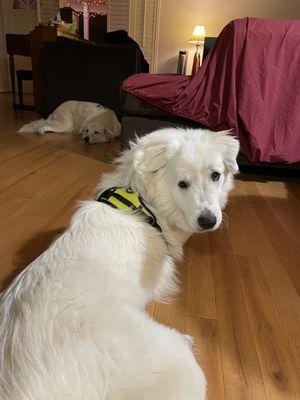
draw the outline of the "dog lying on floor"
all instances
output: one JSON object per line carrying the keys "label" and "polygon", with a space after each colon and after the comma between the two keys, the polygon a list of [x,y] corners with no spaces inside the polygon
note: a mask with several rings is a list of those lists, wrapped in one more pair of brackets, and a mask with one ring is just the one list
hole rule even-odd
{"label": "dog lying on floor", "polygon": [[222,222],[222,209],[226,204],[228,192],[233,187],[233,176],[237,171],[236,157],[239,149],[238,141],[226,132],[214,132],[206,130],[188,130],[168,128],[150,134],[140,139],[116,161],[118,165],[115,171],[104,175],[97,189],[98,201],[84,201],[72,218],[69,228],[39,257],[22,272],[2,295],[0,302],[0,390],[2,400],[129,400],[205,400],[206,384],[204,374],[194,358],[190,337],[151,319],[144,310],[150,301],[160,301],[177,291],[175,262],[182,259],[184,243],[191,234],[216,230]]}
{"label": "dog lying on floor", "polygon": [[21,133],[35,133],[44,134],[48,132],[59,132],[80,134],[85,142],[90,144],[107,142],[120,135],[120,124],[115,113],[111,110],[97,103],[77,101],[68,101],[63,103],[58,107],[55,110],[47,119],[39,119],[23,126],[19,131]]}

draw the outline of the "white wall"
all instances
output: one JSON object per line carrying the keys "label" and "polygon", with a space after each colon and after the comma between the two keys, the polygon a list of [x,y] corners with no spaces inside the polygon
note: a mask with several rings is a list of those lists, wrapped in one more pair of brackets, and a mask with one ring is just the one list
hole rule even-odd
{"label": "white wall", "polygon": [[[5,45],[2,45],[3,39],[5,41],[3,33],[13,33],[28,34],[37,24],[37,11],[29,9],[13,9],[13,0],[1,0],[0,5],[0,17],[2,13],[2,21],[0,20],[1,27],[0,32],[1,37],[0,40],[0,92],[10,90],[10,83],[7,65],[7,58]],[[16,56],[15,61],[16,69],[31,69],[30,59],[26,57]],[[32,92],[32,82],[24,82],[24,92]]]}
{"label": "white wall", "polygon": [[250,16],[277,19],[300,19],[300,0],[197,0],[161,0],[161,5],[158,50],[158,61],[157,72],[163,73],[168,72],[172,73],[176,72],[178,54],[179,50],[189,50],[189,64],[191,63],[194,51],[194,45],[187,43],[192,33],[194,25],[204,25],[206,29],[206,36],[217,36],[225,25],[233,19]]}

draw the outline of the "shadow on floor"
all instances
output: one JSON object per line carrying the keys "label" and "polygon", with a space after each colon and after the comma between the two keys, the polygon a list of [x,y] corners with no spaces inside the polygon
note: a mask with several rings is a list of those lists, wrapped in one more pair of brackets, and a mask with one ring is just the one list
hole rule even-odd
{"label": "shadow on floor", "polygon": [[45,232],[40,232],[30,238],[24,242],[15,255],[14,260],[14,268],[11,274],[3,281],[1,286],[1,290],[7,287],[18,274],[23,271],[26,267],[43,253],[50,245],[56,238],[64,232],[65,228],[60,229],[52,230]]}

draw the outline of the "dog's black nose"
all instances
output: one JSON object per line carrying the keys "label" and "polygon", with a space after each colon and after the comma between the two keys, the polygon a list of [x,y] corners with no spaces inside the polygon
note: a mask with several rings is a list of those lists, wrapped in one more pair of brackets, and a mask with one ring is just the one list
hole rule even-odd
{"label": "dog's black nose", "polygon": [[201,228],[207,230],[205,229],[210,229],[214,227],[216,225],[217,219],[212,213],[212,212],[206,209],[205,209],[198,219],[198,223]]}
{"label": "dog's black nose", "polygon": [[85,137],[84,138],[85,143],[89,143],[89,137],[87,136]]}

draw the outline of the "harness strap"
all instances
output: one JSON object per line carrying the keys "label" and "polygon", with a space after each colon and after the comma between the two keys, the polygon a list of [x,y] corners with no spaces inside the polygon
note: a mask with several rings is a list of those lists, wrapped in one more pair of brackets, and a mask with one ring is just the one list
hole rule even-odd
{"label": "harness strap", "polygon": [[96,200],[100,202],[104,203],[116,209],[122,210],[126,210],[132,212],[136,212],[145,216],[145,220],[152,226],[157,229],[161,232],[161,228],[157,222],[155,215],[151,211],[145,204],[143,200],[138,193],[133,191],[131,188],[114,187],[106,190],[99,195]]}

